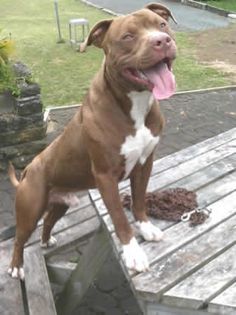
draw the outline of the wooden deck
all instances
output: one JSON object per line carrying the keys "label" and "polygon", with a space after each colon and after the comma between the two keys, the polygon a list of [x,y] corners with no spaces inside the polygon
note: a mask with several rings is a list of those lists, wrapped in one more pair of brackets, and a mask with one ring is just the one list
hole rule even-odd
{"label": "wooden deck", "polygon": [[[214,314],[236,314],[236,182],[236,128],[176,153],[155,162],[148,188],[149,192],[172,187],[183,187],[187,189],[196,191],[199,205],[212,211],[210,217],[204,224],[191,228],[188,222],[173,223],[154,220],[155,224],[165,231],[164,239],[159,243],[140,241],[142,247],[148,255],[151,266],[151,271],[139,274],[127,271],[123,263],[120,245],[114,232],[114,228],[106,209],[97,191],[92,191],[91,195],[104,226],[109,232],[111,236],[111,243],[119,258],[127,277],[131,283],[135,294],[145,314],[152,315],[165,315]],[[128,180],[120,185],[121,192],[130,192]],[[133,222],[132,215],[128,213],[131,222]]]}
{"label": "wooden deck", "polygon": [[[39,248],[40,225],[30,240],[25,251],[25,266],[26,278],[24,284],[19,281],[11,279],[6,272],[10,259],[13,243],[12,239],[7,240],[0,243],[0,314],[6,315],[11,314],[49,315],[56,314],[56,311],[47,270],[51,273],[51,279],[64,287],[63,299],[59,300],[57,307],[59,314],[68,315],[73,311],[80,301],[105,260],[111,249],[115,252],[124,272],[145,315],[171,315],[236,314],[236,155],[236,127],[213,138],[156,161],[154,165],[148,188],[151,192],[162,189],[177,187],[183,187],[197,192],[199,206],[212,210],[210,217],[204,224],[194,227],[190,227],[188,222],[175,223],[153,220],[155,224],[165,231],[164,239],[157,243],[144,241],[138,238],[141,245],[147,254],[151,265],[150,272],[138,274],[127,270],[123,263],[121,246],[114,232],[114,228],[110,218],[97,190],[90,191],[90,199],[87,195],[80,198],[80,208],[72,209],[55,225],[54,234],[58,241],[58,247],[45,250]],[[48,263],[49,258],[64,249],[93,234],[96,228],[99,228],[92,242],[85,252],[78,265],[74,264]],[[120,183],[120,191],[129,193],[130,189],[128,180]],[[131,213],[127,212],[130,222],[135,223]]]}
{"label": "wooden deck", "polygon": [[54,234],[58,242],[58,246],[48,249],[41,249],[39,245],[42,225],[41,223],[30,239],[26,247],[24,256],[25,260],[25,282],[19,280],[11,279],[7,273],[11,257],[13,246],[13,238],[0,243],[0,315],[53,315],[57,314],[53,297],[47,269],[50,271],[52,279],[56,281],[58,285],[64,285],[66,281],[73,269],[74,265],[67,264],[70,267],[66,275],[66,269],[64,264],[62,273],[59,266],[55,263],[47,265],[47,261],[54,255],[59,253],[66,248],[71,247],[82,240],[90,237],[99,226],[99,220],[88,196],[87,194],[80,199],[80,207],[75,209],[70,209],[67,215],[62,218],[56,225],[54,229]]}

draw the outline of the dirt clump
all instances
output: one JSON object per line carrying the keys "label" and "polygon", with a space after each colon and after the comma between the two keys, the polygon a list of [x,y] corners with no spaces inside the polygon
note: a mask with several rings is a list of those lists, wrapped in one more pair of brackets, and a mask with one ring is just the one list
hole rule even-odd
{"label": "dirt clump", "polygon": [[225,28],[207,30],[191,34],[189,38],[193,41],[195,48],[195,52],[197,60],[206,65],[215,68],[231,75],[234,82],[236,83],[236,23],[232,23],[229,27]]}

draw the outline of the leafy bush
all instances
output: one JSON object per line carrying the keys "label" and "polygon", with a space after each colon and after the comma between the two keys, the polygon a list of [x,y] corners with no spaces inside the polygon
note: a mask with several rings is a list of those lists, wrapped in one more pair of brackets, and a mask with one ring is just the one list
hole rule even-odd
{"label": "leafy bush", "polygon": [[[9,91],[13,94],[17,94],[18,93],[18,89],[14,72],[10,61],[10,57],[13,55],[15,48],[14,42],[9,35],[4,37],[0,37],[0,93],[4,92],[5,91]],[[1,34],[1,29],[0,32]]]}

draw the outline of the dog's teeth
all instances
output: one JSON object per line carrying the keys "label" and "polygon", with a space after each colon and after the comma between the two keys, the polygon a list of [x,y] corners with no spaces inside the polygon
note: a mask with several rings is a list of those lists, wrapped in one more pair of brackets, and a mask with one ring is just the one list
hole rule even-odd
{"label": "dog's teeth", "polygon": [[172,68],[171,63],[168,59],[166,62],[166,63],[169,70],[172,71]]}
{"label": "dog's teeth", "polygon": [[148,78],[146,76],[142,71],[138,70],[138,75],[139,73],[140,78],[145,80]]}

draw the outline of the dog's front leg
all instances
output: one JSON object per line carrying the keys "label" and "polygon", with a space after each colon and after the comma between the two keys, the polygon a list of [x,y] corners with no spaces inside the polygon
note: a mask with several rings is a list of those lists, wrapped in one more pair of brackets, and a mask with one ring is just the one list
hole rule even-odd
{"label": "dog's front leg", "polygon": [[153,161],[153,155],[152,153],[146,161],[144,165],[137,164],[132,173],[130,177],[131,184],[132,202],[132,208],[136,222],[136,225],[140,233],[145,240],[150,241],[159,241],[163,236],[163,232],[157,227],[150,222],[146,214],[145,197],[147,186],[151,172]]}
{"label": "dog's front leg", "polygon": [[96,173],[96,171],[94,175],[96,180],[97,186],[99,190],[113,222],[117,236],[118,236],[122,244],[123,248],[124,260],[126,265],[128,269],[133,269],[139,272],[144,271],[148,269],[148,261],[146,255],[139,245],[133,234],[132,228],[131,227],[123,210],[122,204],[120,199],[118,187],[118,182],[116,178],[111,174],[107,173]]}

